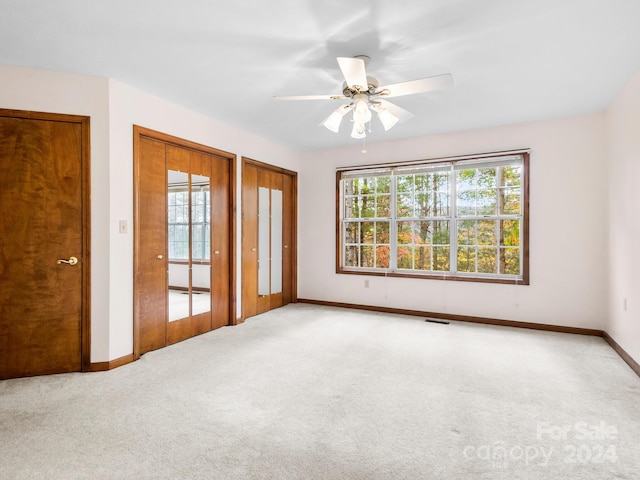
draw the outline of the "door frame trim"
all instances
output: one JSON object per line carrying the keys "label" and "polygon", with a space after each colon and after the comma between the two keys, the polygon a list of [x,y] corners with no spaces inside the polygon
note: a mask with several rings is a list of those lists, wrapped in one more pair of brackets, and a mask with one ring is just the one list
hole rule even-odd
{"label": "door frame trim", "polygon": [[81,173],[81,207],[82,263],[80,329],[80,358],[79,371],[89,371],[91,367],[91,257],[91,193],[91,177],[90,173],[91,161],[90,128],[90,116],[9,109],[0,109],[0,116],[12,118],[19,118],[31,120],[40,120],[79,124],[81,129],[80,143]]}
{"label": "door frame trim", "polygon": [[209,154],[226,159],[230,163],[229,188],[229,209],[228,213],[230,221],[229,228],[229,313],[229,325],[236,325],[236,291],[237,277],[236,260],[237,256],[236,237],[236,194],[237,156],[232,153],[174,136],[134,124],[133,129],[133,194],[134,248],[133,323],[133,360],[138,360],[140,356],[140,340],[139,336],[140,324],[137,305],[139,296],[138,284],[135,280],[137,260],[139,254],[137,242],[137,238],[139,215],[139,203],[137,186],[139,180],[138,176],[140,160],[140,138],[147,138],[202,153]]}

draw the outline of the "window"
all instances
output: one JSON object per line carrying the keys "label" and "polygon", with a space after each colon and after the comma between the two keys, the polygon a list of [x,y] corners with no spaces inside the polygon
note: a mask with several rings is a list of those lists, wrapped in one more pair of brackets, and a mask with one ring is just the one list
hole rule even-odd
{"label": "window", "polygon": [[[168,251],[170,260],[189,260],[189,193],[187,187],[172,187],[168,193]],[[210,212],[210,192],[204,188],[200,189],[194,185],[191,194],[191,202],[192,252],[191,259],[199,261],[210,261],[210,228],[209,224]]]}
{"label": "window", "polygon": [[430,278],[528,284],[528,153],[520,152],[516,154],[484,155],[479,158],[463,158],[338,171],[339,204],[338,253],[337,269],[339,273],[350,273],[398,276],[416,276]]}

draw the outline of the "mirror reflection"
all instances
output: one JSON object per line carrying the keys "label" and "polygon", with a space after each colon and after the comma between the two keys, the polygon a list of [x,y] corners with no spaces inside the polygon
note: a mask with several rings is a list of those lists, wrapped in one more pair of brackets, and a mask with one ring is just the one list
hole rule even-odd
{"label": "mirror reflection", "polygon": [[282,222],[283,196],[281,190],[259,187],[258,192],[258,295],[263,296],[282,292]]}
{"label": "mirror reflection", "polygon": [[263,296],[269,295],[270,291],[269,280],[269,272],[270,268],[269,264],[270,244],[270,189],[259,186],[258,193],[258,295]]}
{"label": "mirror reflection", "polygon": [[169,260],[168,269],[168,318],[169,322],[189,317],[190,313],[189,237],[189,175],[183,171],[168,170],[168,256]]}
{"label": "mirror reflection", "polygon": [[210,182],[209,177],[173,170],[168,170],[168,202],[167,206],[168,224],[168,321],[172,322],[211,311],[210,281],[211,277],[210,239],[211,235],[211,217]]}
{"label": "mirror reflection", "polygon": [[191,306],[192,315],[202,314],[211,310],[210,282],[211,276],[211,246],[210,242],[211,226],[210,177],[192,174],[191,179],[191,261],[192,265]]}

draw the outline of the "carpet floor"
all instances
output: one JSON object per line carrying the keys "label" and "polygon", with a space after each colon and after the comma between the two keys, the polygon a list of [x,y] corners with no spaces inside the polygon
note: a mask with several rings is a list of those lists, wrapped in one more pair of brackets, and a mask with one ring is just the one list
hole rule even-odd
{"label": "carpet floor", "polygon": [[0,479],[358,479],[489,479],[528,480],[637,479],[640,471],[640,380],[602,338],[454,322],[448,325],[429,323],[420,318],[300,304],[293,304],[250,319],[237,327],[226,327],[142,356],[140,360],[108,372],[67,374],[0,381]]}

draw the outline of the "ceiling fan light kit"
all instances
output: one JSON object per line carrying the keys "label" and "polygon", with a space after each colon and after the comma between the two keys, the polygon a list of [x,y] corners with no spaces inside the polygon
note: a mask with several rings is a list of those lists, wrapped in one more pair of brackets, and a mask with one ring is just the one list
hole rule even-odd
{"label": "ceiling fan light kit", "polygon": [[308,100],[329,99],[333,100],[350,99],[350,103],[344,104],[329,115],[322,123],[327,129],[338,134],[342,120],[347,113],[353,110],[351,138],[362,139],[366,137],[367,124],[371,122],[371,111],[376,112],[385,131],[389,130],[400,121],[410,118],[414,115],[391,102],[382,99],[432,91],[453,86],[453,79],[451,74],[447,74],[379,87],[376,78],[367,77],[365,66],[370,60],[368,56],[360,55],[353,58],[345,57],[338,57],[337,61],[345,80],[341,95],[276,96],[280,100]]}

